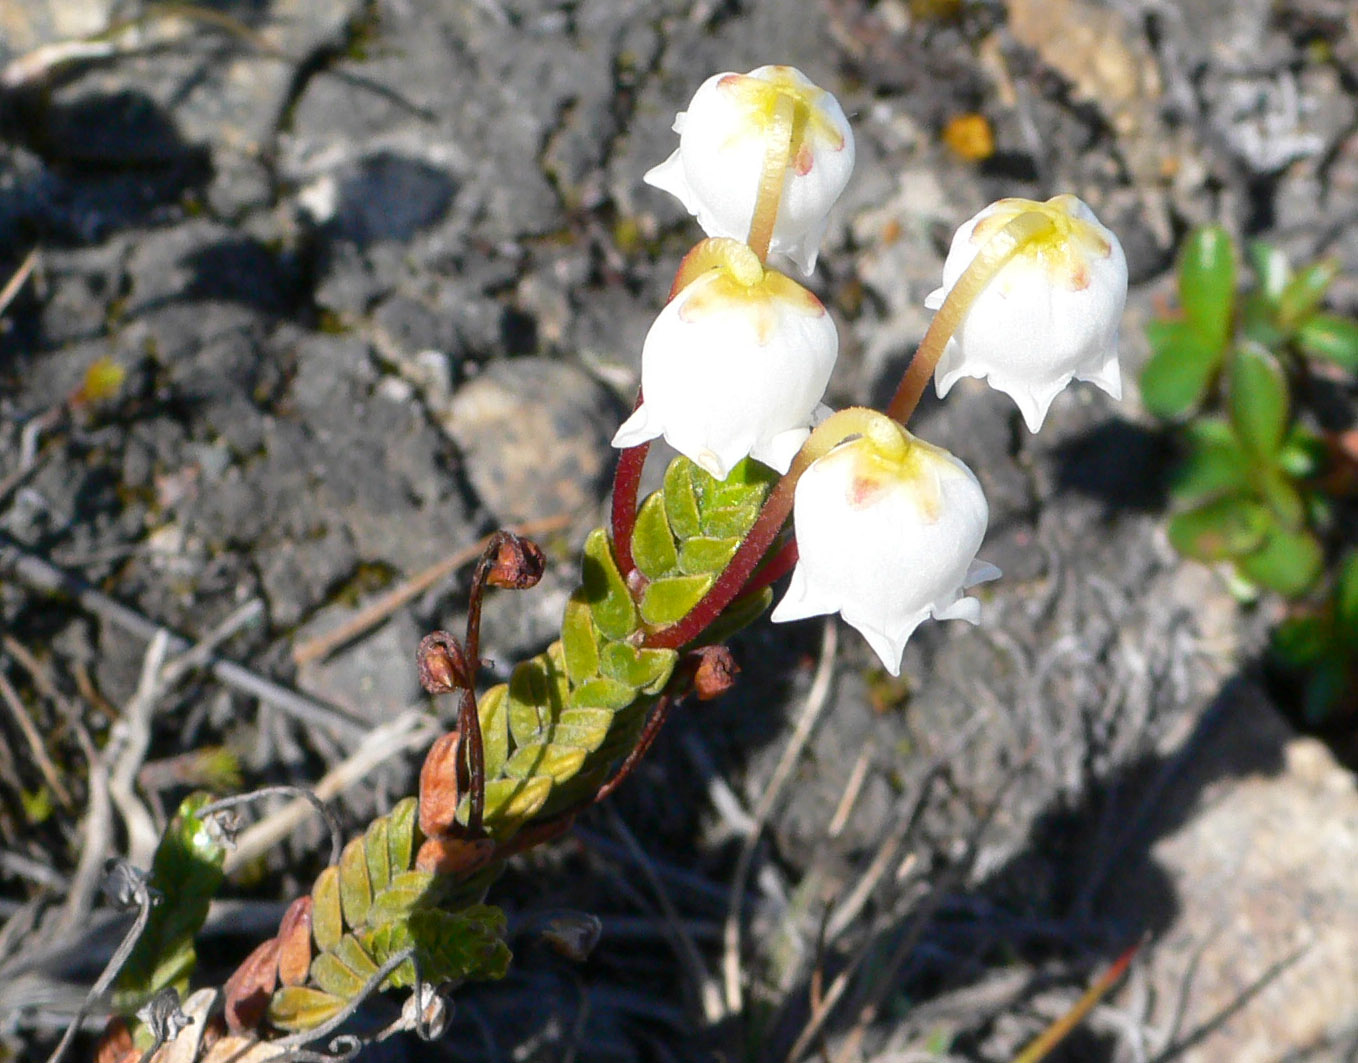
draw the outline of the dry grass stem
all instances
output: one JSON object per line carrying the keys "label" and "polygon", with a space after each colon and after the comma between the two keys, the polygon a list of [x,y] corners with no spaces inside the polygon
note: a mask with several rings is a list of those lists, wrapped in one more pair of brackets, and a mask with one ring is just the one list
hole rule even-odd
{"label": "dry grass stem", "polygon": [[0,290],[0,316],[4,313],[33,272],[39,259],[39,249],[34,246]]}
{"label": "dry grass stem", "polygon": [[4,672],[0,669],[0,701],[4,702],[18,726],[44,780],[62,806],[69,809],[74,805],[70,793],[61,780],[60,775],[47,752],[43,741],[22,700]]}
{"label": "dry grass stem", "polygon": [[861,752],[851,771],[839,803],[827,828],[827,836],[831,839],[837,838],[843,831],[856,804],[866,777],[871,758],[871,746]]}
{"label": "dry grass stem", "polygon": [[[421,709],[408,709],[387,724],[372,729],[355,752],[334,767],[311,790],[322,801],[329,801],[359,782],[378,766],[392,757],[426,746],[441,732],[438,723]],[[309,800],[299,798],[288,803],[277,811],[241,833],[225,864],[226,873],[230,874],[268,852],[316,812]]]}
{"label": "dry grass stem", "polygon": [[149,812],[135,793],[136,777],[145,761],[151,738],[151,717],[164,689],[160,678],[169,643],[169,634],[162,629],[151,642],[144,657],[138,685],[124,712],[122,720],[116,724],[105,752],[105,759],[111,762],[109,777],[109,793],[125,824],[128,835],[128,861],[138,867],[148,867],[159,840],[159,832]]}
{"label": "dry grass stem", "polygon": [[836,619],[832,616],[823,623],[820,653],[817,668],[797,721],[753,815],[754,822],[742,845],[730,886],[723,938],[724,948],[722,967],[726,1015],[738,1015],[743,1007],[741,928],[743,900],[754,855],[763,829],[798,761],[823,710],[828,705],[838,639]]}
{"label": "dry grass stem", "polygon": [[699,989],[700,1002],[705,1019],[709,1024],[719,1021],[722,1015],[721,1001],[706,972],[701,955],[681,920],[670,896],[649,858],[611,804],[601,805],[606,811],[611,827],[644,875],[660,907],[677,952],[688,971],[691,983]]}
{"label": "dry grass stem", "polygon": [[[490,542],[493,532],[471,545],[461,548],[446,558],[430,566],[386,593],[354,615],[334,630],[318,635],[295,646],[292,652],[293,662],[299,666],[324,658],[341,646],[365,633],[389,617],[400,608],[439,582],[478,558]],[[507,529],[519,535],[530,536],[547,534],[565,528],[572,519],[569,514],[557,515],[523,523]]]}
{"label": "dry grass stem", "polygon": [[[160,625],[110,598],[81,580],[12,542],[0,538],[0,573],[11,576],[37,592],[69,598],[101,619],[143,640],[150,641],[163,629]],[[325,728],[351,741],[361,741],[369,727],[342,710],[307,697],[263,677],[231,661],[212,656],[205,663],[216,679],[238,691],[257,698],[301,722]],[[168,651],[180,655],[193,647],[186,638],[170,634]]]}

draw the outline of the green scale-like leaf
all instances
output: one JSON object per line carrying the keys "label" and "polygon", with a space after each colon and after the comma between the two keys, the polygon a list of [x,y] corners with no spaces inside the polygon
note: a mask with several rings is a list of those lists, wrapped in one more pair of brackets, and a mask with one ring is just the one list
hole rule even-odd
{"label": "green scale-like leaf", "polygon": [[[413,797],[399,802],[389,815],[373,822],[362,837],[351,840],[344,848],[338,865],[323,870],[312,888],[312,935],[314,950],[307,985],[280,988],[270,1000],[269,1020],[282,1030],[307,1030],[327,1020],[363,989],[389,955],[375,953],[369,942],[376,936],[392,933],[391,927],[405,927],[417,913],[429,910],[438,899],[438,884],[434,875],[411,867],[421,839],[417,826],[418,804]],[[497,963],[489,964],[487,971],[501,971]],[[387,979],[386,987],[398,984],[394,976]]]}

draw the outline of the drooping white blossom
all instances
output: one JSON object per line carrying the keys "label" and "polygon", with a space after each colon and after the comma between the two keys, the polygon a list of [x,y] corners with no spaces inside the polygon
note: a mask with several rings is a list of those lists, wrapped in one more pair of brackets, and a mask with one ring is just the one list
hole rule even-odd
{"label": "drooping white blossom", "polygon": [[890,430],[899,434],[899,444],[864,435],[845,442],[811,464],[796,485],[793,515],[799,557],[788,591],[771,615],[775,623],[835,612],[864,636],[891,675],[898,675],[905,644],[918,625],[928,617],[979,622],[980,602],[963,594],[968,587],[999,576],[998,568],[975,559],[987,527],[988,507],[976,476],[951,453],[923,442],[891,422]]}
{"label": "drooping white blossom", "polygon": [[1020,199],[1001,199],[966,222],[955,234],[943,270],[943,286],[926,298],[926,306],[936,310],[989,238],[1022,213],[1044,214],[1052,224],[1048,232],[1022,245],[975,299],[935,368],[935,384],[941,398],[961,377],[980,377],[1015,399],[1030,431],[1038,431],[1055,396],[1074,379],[1090,381],[1116,399],[1122,396],[1117,354],[1118,330],[1128,290],[1125,254],[1115,234],[1100,223],[1086,204],[1073,195],[1061,195],[1042,203]]}
{"label": "drooping white blossom", "polygon": [[647,335],[642,351],[642,404],[614,435],[613,446],[629,448],[659,436],[716,478],[725,479],[733,466],[748,455],[784,473],[806,437],[838,356],[838,337],[832,318],[814,294],[781,273],[757,267],[760,278],[748,284],[726,268],[710,269],[681,290],[662,311]]}
{"label": "drooping white blossom", "polygon": [[645,182],[675,195],[709,235],[747,240],[754,212],[766,153],[766,138],[780,94],[792,101],[793,154],[786,172],[770,249],[788,256],[806,276],[812,272],[828,222],[828,213],[848,182],[856,153],[851,128],[837,100],[790,66],[763,66],[747,74],[725,73],[708,78],[673,124],[681,143],[671,156],[644,176]]}

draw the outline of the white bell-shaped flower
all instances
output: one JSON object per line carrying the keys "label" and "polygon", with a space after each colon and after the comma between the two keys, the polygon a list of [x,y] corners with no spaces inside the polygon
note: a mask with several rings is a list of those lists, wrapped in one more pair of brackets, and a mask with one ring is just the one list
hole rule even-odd
{"label": "white bell-shaped flower", "polygon": [[806,468],[795,488],[793,515],[799,558],[786,594],[771,614],[775,623],[835,612],[864,636],[891,675],[898,675],[905,644],[918,625],[928,617],[979,622],[980,602],[963,594],[968,587],[1001,575],[994,566],[974,560],[987,528],[988,507],[979,482],[966,465],[945,450],[920,441],[880,413],[871,430],[838,446]]}
{"label": "white bell-shaped flower", "polygon": [[1053,399],[1073,378],[1091,382],[1116,399],[1122,396],[1117,354],[1119,326],[1126,298],[1128,278],[1125,254],[1115,234],[1099,222],[1089,207],[1073,195],[1061,195],[1042,203],[1020,199],[1002,199],[983,210],[957,230],[943,268],[943,286],[928,296],[925,306],[936,310],[989,238],[1023,213],[1044,214],[1051,224],[1046,232],[1022,244],[973,302],[937,364],[934,383],[941,398],[962,377],[987,378],[991,387],[1009,394],[1019,406],[1030,432],[1039,430]]}
{"label": "white bell-shaped flower", "polygon": [[615,447],[632,447],[662,435],[668,443],[713,476],[724,480],[733,466],[748,455],[784,473],[807,436],[837,358],[839,338],[831,316],[815,295],[783,274],[763,268],[748,247],[725,241],[738,250],[734,269],[726,264],[703,272],[671,299],[650,329],[643,346],[641,378],[643,401],[611,441]]}
{"label": "white bell-shaped flower", "polygon": [[725,73],[712,76],[697,91],[686,110],[677,116],[673,127],[681,142],[670,158],[644,175],[645,182],[675,195],[709,235],[746,240],[752,223],[766,155],[766,139],[780,95],[792,103],[792,149],[769,249],[787,255],[805,275],[811,274],[828,222],[828,212],[846,186],[854,164],[855,151],[851,128],[837,100],[793,67],[765,65],[747,74]]}

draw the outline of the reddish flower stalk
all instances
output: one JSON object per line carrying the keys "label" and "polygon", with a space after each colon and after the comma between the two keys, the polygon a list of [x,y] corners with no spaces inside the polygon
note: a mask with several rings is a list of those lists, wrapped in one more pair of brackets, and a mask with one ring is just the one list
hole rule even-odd
{"label": "reddish flower stalk", "polygon": [[593,803],[601,802],[612,794],[626,779],[645,756],[664,724],[674,700],[669,694],[663,694],[655,706],[642,731],[635,746],[628,754],[613,776],[600,786],[593,799]]}
{"label": "reddish flower stalk", "polygon": [[[630,586],[632,574],[636,571],[632,550],[632,537],[637,514],[641,475],[650,446],[649,442],[622,450],[615,468],[612,498],[611,530],[614,556],[621,573]],[[642,394],[639,388],[634,411],[641,406]]]}
{"label": "reddish flower stalk", "polygon": [[647,647],[677,649],[689,643],[711,625],[742,590],[783,526],[791,511],[796,480],[802,470],[800,458],[771,492],[749,533],[709,591],[683,619],[648,636],[644,642]]}
{"label": "reddish flower stalk", "polygon": [[741,598],[760,592],[791,571],[796,564],[799,556],[795,538],[789,537],[751,576],[742,589]]}
{"label": "reddish flower stalk", "polygon": [[[473,836],[481,830],[484,815],[485,789],[484,749],[475,694],[475,684],[480,665],[479,644],[482,606],[486,585],[495,577],[498,584],[509,586],[532,586],[541,575],[541,551],[529,541],[502,530],[493,535],[474,571],[469,593],[465,648],[469,684],[460,695],[458,714],[458,729],[464,737],[467,751],[468,783],[468,830]],[[500,578],[505,568],[514,569],[508,579]]]}

